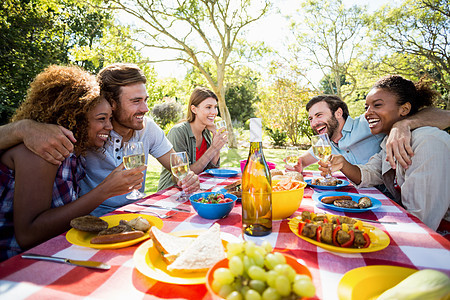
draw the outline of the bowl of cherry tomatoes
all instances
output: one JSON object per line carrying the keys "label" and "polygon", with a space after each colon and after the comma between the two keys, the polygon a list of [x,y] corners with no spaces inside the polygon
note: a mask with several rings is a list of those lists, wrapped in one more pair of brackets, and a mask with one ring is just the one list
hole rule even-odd
{"label": "bowl of cherry tomatoes", "polygon": [[230,213],[234,206],[237,199],[235,195],[225,193],[217,192],[206,192],[202,193],[198,193],[190,196],[189,199],[191,204],[195,210],[202,218],[209,219],[218,219],[226,217]]}

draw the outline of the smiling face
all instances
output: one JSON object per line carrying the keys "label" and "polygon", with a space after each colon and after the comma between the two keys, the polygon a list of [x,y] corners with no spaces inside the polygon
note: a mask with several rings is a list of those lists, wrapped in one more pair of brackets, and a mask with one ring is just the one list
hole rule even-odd
{"label": "smiling face", "polygon": [[218,105],[217,100],[211,97],[207,98],[203,101],[197,106],[193,105],[191,105],[191,110],[194,115],[195,113],[195,118],[194,122],[198,123],[205,126],[210,126],[214,124],[214,120],[218,113]]}
{"label": "smiling face", "polygon": [[114,118],[113,120],[114,130],[124,137],[134,130],[139,130],[143,128],[143,120],[144,116],[149,110],[147,104],[148,97],[144,83],[135,83],[121,87],[120,101],[119,103],[113,102],[113,114]]}
{"label": "smiling face", "polygon": [[378,134],[380,133],[389,134],[390,131],[394,123],[404,118],[409,113],[410,107],[410,103],[408,102],[402,105],[397,105],[397,96],[391,92],[378,88],[374,88],[369,93],[366,98],[365,110],[366,108],[365,117],[368,122],[372,134]]}
{"label": "smiling face", "polygon": [[309,110],[309,118],[310,124],[313,130],[318,134],[328,133],[329,139],[334,139],[337,134],[339,130],[339,122],[336,117],[336,113],[341,109],[338,109],[333,115],[327,103],[322,101],[313,105]]}
{"label": "smiling face", "polygon": [[112,117],[112,111],[111,106],[106,99],[102,99],[92,110],[87,113],[88,124],[88,143],[89,147],[102,147],[107,140],[112,129],[112,125],[111,121]]}

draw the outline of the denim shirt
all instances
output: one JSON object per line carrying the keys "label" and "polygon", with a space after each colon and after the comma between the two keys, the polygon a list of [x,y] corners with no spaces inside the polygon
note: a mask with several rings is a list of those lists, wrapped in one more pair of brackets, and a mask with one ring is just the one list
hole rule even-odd
{"label": "denim shirt", "polygon": [[[342,155],[346,160],[352,164],[363,164],[367,163],[371,156],[377,153],[381,150],[380,145],[385,135],[384,134],[372,135],[367,121],[362,114],[354,119],[348,117],[342,130],[342,138],[336,143],[332,142],[332,153]],[[311,148],[307,151],[314,157],[315,157]]]}

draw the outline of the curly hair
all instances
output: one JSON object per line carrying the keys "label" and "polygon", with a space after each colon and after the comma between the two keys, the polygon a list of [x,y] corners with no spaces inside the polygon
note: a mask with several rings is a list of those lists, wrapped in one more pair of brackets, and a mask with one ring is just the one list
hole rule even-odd
{"label": "curly hair", "polygon": [[72,66],[63,66],[51,65],[42,72],[38,74],[31,84],[25,100],[17,110],[15,114],[12,118],[12,122],[24,119],[29,119],[44,123],[60,125],[72,131],[77,142],[74,146],[75,153],[80,154],[85,154],[88,147],[88,125],[87,113],[95,107],[100,101],[100,90],[95,76],[92,75],[78,67]]}
{"label": "curly hair", "polygon": [[425,78],[422,78],[416,83],[406,79],[398,75],[387,75],[378,80],[373,86],[372,88],[377,88],[386,90],[396,95],[397,97],[397,103],[399,106],[408,102],[411,104],[411,109],[408,115],[412,115],[419,111],[423,107],[433,106],[434,100],[439,96],[438,92],[431,89],[428,82],[426,82]]}

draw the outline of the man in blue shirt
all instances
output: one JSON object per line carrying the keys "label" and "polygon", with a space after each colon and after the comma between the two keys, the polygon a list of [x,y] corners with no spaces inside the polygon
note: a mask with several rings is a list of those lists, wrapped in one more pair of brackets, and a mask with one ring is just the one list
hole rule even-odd
{"label": "man in blue shirt", "polygon": [[[354,119],[350,117],[346,103],[337,96],[333,95],[321,95],[312,98],[306,105],[306,110],[308,111],[310,124],[316,134],[328,133],[332,146],[332,153],[343,155],[346,159],[353,164],[365,164],[371,156],[380,151],[380,144],[385,135],[372,135],[367,122],[363,115],[359,116]],[[424,126],[433,126],[444,129],[450,126],[449,121],[449,112],[442,110],[431,108],[427,108],[406,119],[395,123],[389,137],[387,144],[388,159],[392,167],[395,169],[395,163],[394,156],[405,169],[411,162],[410,158],[413,154],[410,145],[411,130]],[[285,166],[289,170],[294,170],[298,172],[302,172],[304,168],[318,161],[311,148],[299,158],[298,164],[294,167]]]}

